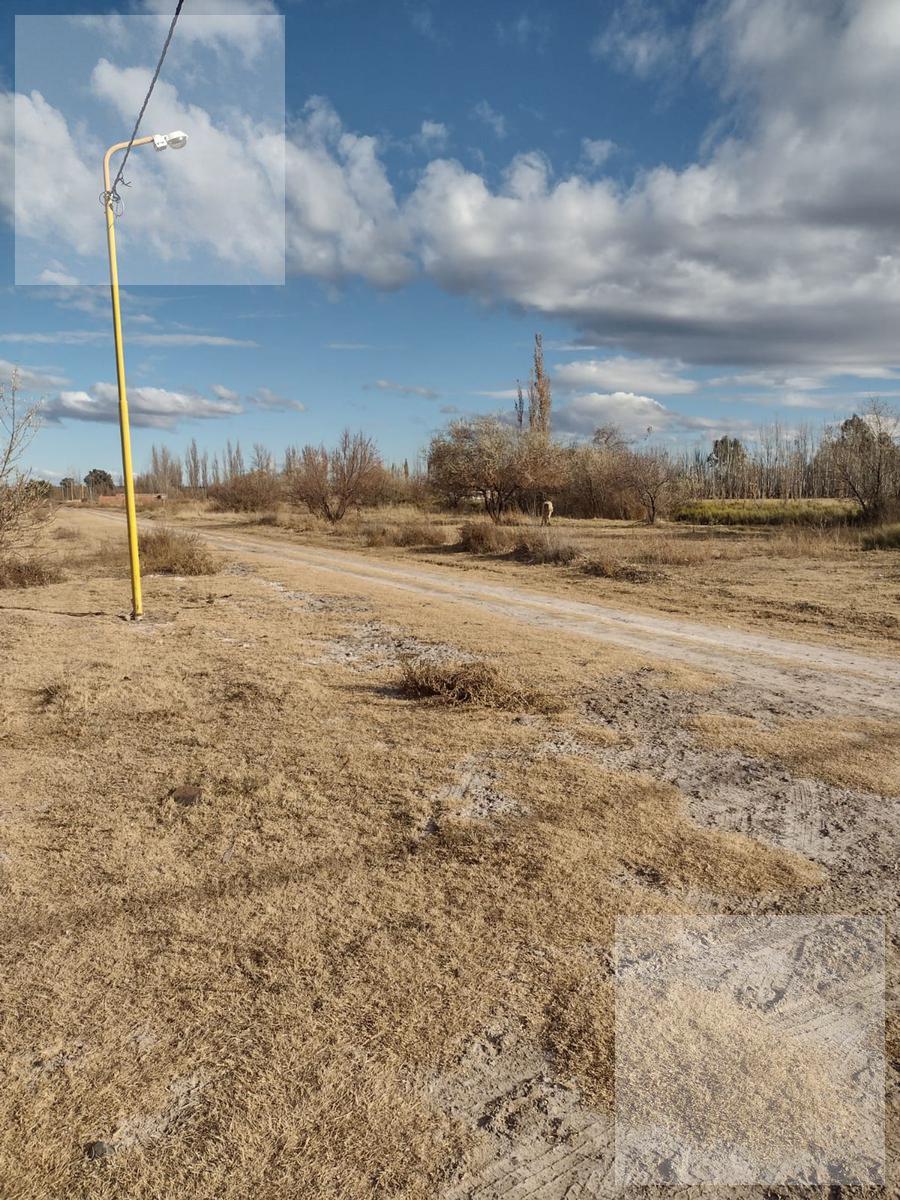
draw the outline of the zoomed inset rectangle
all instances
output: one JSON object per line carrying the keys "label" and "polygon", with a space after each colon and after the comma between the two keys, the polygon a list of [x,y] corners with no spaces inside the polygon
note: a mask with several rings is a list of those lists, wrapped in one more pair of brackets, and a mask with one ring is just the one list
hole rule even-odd
{"label": "zoomed inset rectangle", "polygon": [[618,1185],[884,1185],[884,923],[880,917],[736,917],[623,918],[616,925],[616,1177]]}
{"label": "zoomed inset rectangle", "polygon": [[[157,82],[152,83],[171,22],[170,13],[21,15],[16,18],[16,72],[14,106],[15,283],[64,287],[105,284],[109,281],[102,163],[107,150],[118,145],[110,163],[121,277],[124,285],[284,284],[286,239],[285,18],[277,13],[190,13],[188,4],[175,27]],[[142,104],[149,95],[136,144],[125,154]]]}

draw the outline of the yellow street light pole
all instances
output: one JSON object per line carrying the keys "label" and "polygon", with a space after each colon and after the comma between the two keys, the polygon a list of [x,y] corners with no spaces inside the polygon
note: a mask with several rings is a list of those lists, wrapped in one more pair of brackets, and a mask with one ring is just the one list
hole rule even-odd
{"label": "yellow street light pole", "polygon": [[[106,221],[117,379],[119,402],[119,416],[132,594],[132,620],[142,620],[143,612],[134,487],[121,317],[115,230],[114,198],[111,194],[110,161],[113,154],[128,147],[130,142],[119,142],[108,148],[103,160],[104,202]],[[179,149],[186,144],[187,136],[179,131],[168,135],[154,135],[135,139],[131,144],[135,147],[153,143],[158,151],[169,147]]]}

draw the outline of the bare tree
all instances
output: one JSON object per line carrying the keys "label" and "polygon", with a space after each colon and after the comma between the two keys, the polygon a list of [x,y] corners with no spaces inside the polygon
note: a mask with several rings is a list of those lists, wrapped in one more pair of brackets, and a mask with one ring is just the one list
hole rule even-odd
{"label": "bare tree", "polygon": [[534,341],[533,367],[529,377],[528,395],[529,399],[529,427],[532,432],[550,434],[552,398],[550,381],[544,366],[542,333],[535,333]]}
{"label": "bare tree", "polygon": [[241,447],[238,441],[233,448],[229,439],[223,457],[223,477],[225,482],[229,482],[245,473],[245,467]]}
{"label": "bare tree", "polygon": [[273,456],[270,450],[261,443],[255,442],[253,448],[250,470],[253,472],[257,472],[265,474],[273,474],[275,466]]}
{"label": "bare tree", "polygon": [[289,478],[296,472],[300,462],[300,452],[296,446],[290,444],[284,448],[283,457],[283,474]]}
{"label": "bare tree", "polygon": [[185,454],[185,464],[188,487],[192,493],[196,494],[201,488],[201,456],[195,439],[193,437]]}
{"label": "bare tree", "polygon": [[897,442],[900,431],[900,415],[879,400],[873,398],[862,416],[855,414],[846,420],[835,430],[829,430],[826,440],[827,451],[833,460],[838,477],[850,495],[858,501],[864,519],[871,521],[883,519],[900,501],[900,447]]}
{"label": "bare tree", "polygon": [[596,427],[591,440],[593,445],[598,448],[613,453],[624,453],[627,449],[628,444],[618,426],[611,424]]}
{"label": "bare tree", "polygon": [[569,515],[594,518],[624,519],[637,515],[636,501],[625,480],[625,466],[629,459],[629,448],[618,427],[610,425],[597,428],[589,444],[570,446],[567,451],[569,466],[568,477],[564,491],[559,496],[560,504]]}
{"label": "bare tree", "polygon": [[678,468],[663,451],[631,452],[623,464],[623,478],[627,487],[632,491],[644,509],[648,524],[654,524],[664,503],[668,498],[678,479]]}
{"label": "bare tree", "polygon": [[323,446],[305,445],[299,453],[299,459],[289,478],[289,494],[294,501],[304,504],[310,511],[334,524],[342,520],[351,507],[358,507],[372,499],[383,477],[382,463],[374,442],[361,432],[353,433],[345,428],[336,447],[330,450]]}
{"label": "bare tree", "polygon": [[478,417],[455,422],[432,439],[428,459],[428,478],[438,492],[456,501],[470,495],[480,496],[487,514],[497,522],[519,496],[531,492],[547,493],[560,485],[565,475],[564,451],[541,433],[521,430],[495,417]]}
{"label": "bare tree", "polygon": [[[180,456],[172,454],[167,446],[152,444],[151,449],[151,457],[150,470],[137,479],[139,490],[147,490],[166,495],[180,490],[183,482],[183,468]],[[190,461],[188,467],[190,475]]]}
{"label": "bare tree", "polygon": [[36,404],[25,404],[21,402],[18,371],[14,371],[8,384],[0,384],[0,553],[5,553],[26,542],[36,523],[50,514],[42,489],[20,465],[23,455],[40,427],[40,406]]}

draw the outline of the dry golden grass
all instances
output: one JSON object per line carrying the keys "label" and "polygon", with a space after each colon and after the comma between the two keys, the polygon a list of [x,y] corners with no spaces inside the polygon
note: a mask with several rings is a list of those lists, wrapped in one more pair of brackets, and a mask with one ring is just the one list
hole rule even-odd
{"label": "dry golden grass", "polygon": [[900,727],[895,723],[861,719],[801,720],[784,721],[771,729],[755,718],[713,713],[696,718],[695,724],[703,742],[711,748],[736,747],[750,754],[775,759],[802,776],[819,778],[837,785],[888,795],[900,795]]}
{"label": "dry golden grass", "polygon": [[635,1128],[667,1129],[681,1144],[708,1154],[719,1147],[738,1147],[770,1177],[775,1177],[787,1154],[809,1146],[844,1146],[857,1129],[859,1121],[832,1052],[814,1038],[799,1036],[788,1028],[782,1016],[754,1010],[721,990],[711,991],[681,982],[651,991],[646,985],[631,983],[617,993],[620,1014],[627,1013],[628,1037],[617,1060],[619,1095],[628,1099],[617,1116]]}
{"label": "dry golden grass", "polygon": [[[678,792],[640,775],[607,772],[586,759],[542,751],[550,720],[491,708],[411,702],[395,694],[396,663],[362,673],[320,658],[311,648],[373,618],[452,638],[462,652],[514,663],[521,684],[562,694],[632,660],[610,649],[586,662],[584,644],[410,597],[384,606],[384,592],[354,583],[369,611],[327,604],[334,578],[287,566],[276,576],[286,587],[321,593],[322,605],[289,602],[254,576],[145,580],[146,623],[119,620],[126,583],[99,577],[92,573],[40,596],[45,608],[3,612],[5,686],[0,695],[3,923],[0,953],[7,980],[0,1043],[9,1068],[0,1097],[0,1179],[13,1200],[126,1196],[131,1200],[280,1198],[433,1200],[473,1136],[434,1105],[431,1083],[492,1020],[513,1018],[597,1104],[609,1103],[612,1008],[604,962],[618,914],[691,911],[696,890],[741,906],[747,897],[776,894],[784,905],[819,882],[821,873],[802,858],[737,835],[718,834],[689,822]],[[439,799],[474,755],[521,806],[521,815],[480,821],[457,813]],[[672,884],[666,895],[633,881],[642,865]],[[90,1161],[84,1147],[98,1140],[118,1146],[112,1157]],[[172,790],[183,783],[201,788],[198,804],[178,804]]]}
{"label": "dry golden grass", "polygon": [[410,699],[429,699],[448,705],[468,705],[518,712],[556,713],[565,707],[565,700],[529,686],[495,664],[481,660],[438,661],[427,657],[409,657],[402,662],[399,686],[400,694]]}

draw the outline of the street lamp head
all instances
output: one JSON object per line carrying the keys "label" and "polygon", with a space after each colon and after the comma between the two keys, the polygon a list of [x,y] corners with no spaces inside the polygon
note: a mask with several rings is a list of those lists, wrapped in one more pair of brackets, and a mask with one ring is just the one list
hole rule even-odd
{"label": "street lamp head", "polygon": [[156,150],[159,151],[169,148],[174,149],[179,149],[184,148],[187,143],[188,135],[182,131],[175,131],[167,135],[158,134],[153,136],[153,143]]}

